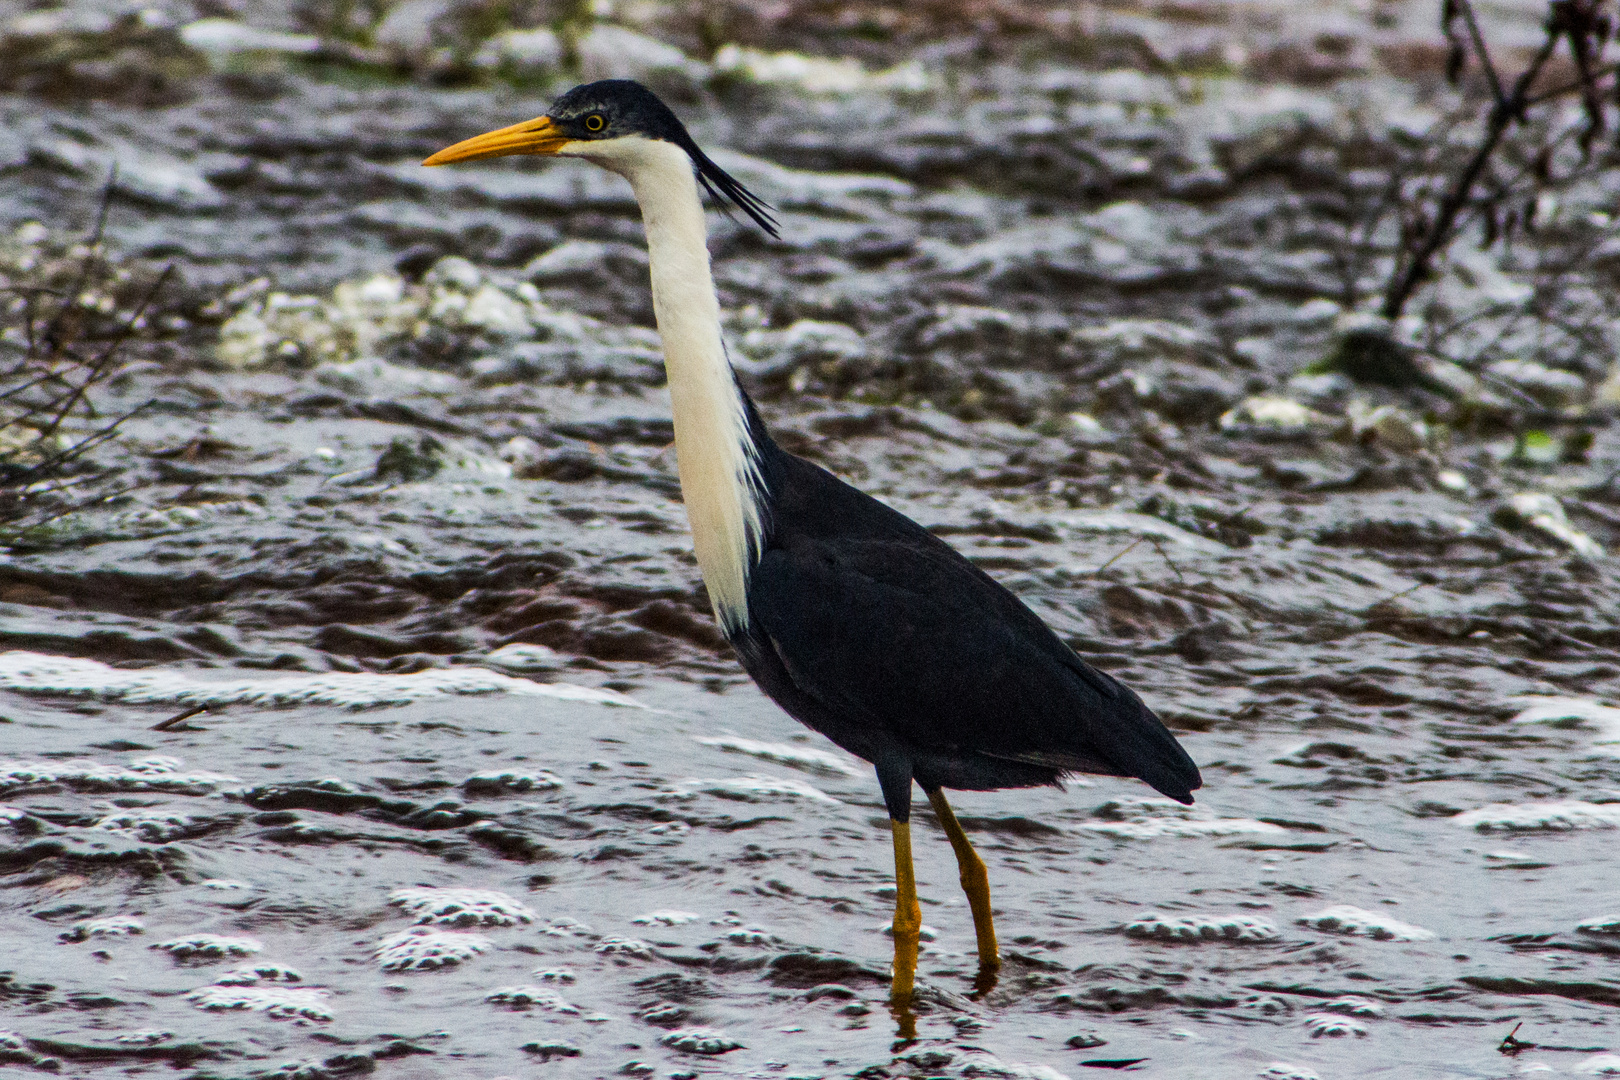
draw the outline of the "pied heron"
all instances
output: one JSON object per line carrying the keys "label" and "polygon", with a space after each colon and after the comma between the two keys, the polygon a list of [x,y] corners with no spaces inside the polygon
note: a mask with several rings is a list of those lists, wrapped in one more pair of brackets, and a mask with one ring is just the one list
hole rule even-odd
{"label": "pied heron", "polygon": [[912,863],[909,821],[913,781],[924,790],[956,854],[976,930],[981,988],[992,985],[999,963],[986,870],[947,803],[943,789],[986,790],[1058,784],[1067,773],[1137,777],[1169,797],[1188,804],[1201,781],[1198,769],[1170,732],[1129,688],[1086,664],[1017,598],[939,538],[909,518],[776,445],[730,367],[723,342],[700,190],[743,211],[773,237],[778,230],[766,204],[710,160],[665,103],[636,81],[605,80],[577,87],[557,100],[547,115],[459,142],[429,157],[426,166],[521,154],[582,158],[628,179],[642,212],[649,254],[652,295],[671,396],[679,477],[698,561],[718,622],[748,673],[786,712],[874,766],[891,821],[896,868],[892,1001],[904,1008],[911,998],[921,924]]}

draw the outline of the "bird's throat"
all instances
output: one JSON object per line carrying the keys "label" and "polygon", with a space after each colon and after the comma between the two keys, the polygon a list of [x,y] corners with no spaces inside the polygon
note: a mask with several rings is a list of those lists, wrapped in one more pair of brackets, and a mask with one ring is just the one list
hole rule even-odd
{"label": "bird's throat", "polygon": [[760,483],[745,409],[722,344],[718,302],[711,274],[703,208],[689,158],[676,145],[647,139],[630,159],[612,163],[632,184],[643,215],[648,243],[654,309],[666,363],[681,486],[700,568],[716,614],[728,636],[747,626],[747,578],[761,541]]}

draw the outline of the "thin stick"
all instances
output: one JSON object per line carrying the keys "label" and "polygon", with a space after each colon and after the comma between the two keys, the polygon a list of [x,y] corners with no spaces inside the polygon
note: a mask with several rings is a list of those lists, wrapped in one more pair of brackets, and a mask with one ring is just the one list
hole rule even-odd
{"label": "thin stick", "polygon": [[1120,559],[1132,551],[1148,538],[1145,536],[1141,536],[1098,568],[1091,572],[1091,576],[1100,575]]}
{"label": "thin stick", "polygon": [[1589,81],[1594,82],[1620,71],[1620,63],[1614,63],[1598,69],[1591,74],[1590,80],[1584,79],[1564,84],[1539,94],[1527,96],[1525,100],[1526,106],[1534,106],[1565,95],[1575,90],[1583,89]]}
{"label": "thin stick", "polygon": [[41,438],[47,438],[54,434],[73,407],[83,398],[90,388],[101,380],[107,367],[118,350],[134,331],[134,327],[144,316],[145,312],[175,268],[170,264],[152,285],[136,310],[117,336],[90,366],[90,371],[79,385],[63,402],[47,426],[41,430]]}
{"label": "thin stick", "polygon": [[1506,105],[1506,96],[1476,19],[1471,0],[1454,0],[1466,23],[1476,51],[1491,87],[1494,98],[1499,108]]}
{"label": "thin stick", "polygon": [[89,279],[90,268],[101,243],[118,174],[118,166],[115,161],[111,167],[107,181],[103,188],[96,220],[87,244],[87,249],[81,262],[78,276],[73,287],[66,295],[56,314],[46,329],[45,337],[54,352],[59,351],[57,343],[62,321],[72,307],[76,305]]}
{"label": "thin stick", "polygon": [[1406,589],[1385,596],[1373,602],[1363,609],[1358,614],[1366,615],[1383,606],[1435,583],[1429,582],[1422,582]]}
{"label": "thin stick", "polygon": [[1516,80],[1512,94],[1492,108],[1486,119],[1484,138],[1472,158],[1456,179],[1438,207],[1434,221],[1421,242],[1405,261],[1404,267],[1388,289],[1380,313],[1390,319],[1398,318],[1412,294],[1428,273],[1433,257],[1452,236],[1457,217],[1469,205],[1474,187],[1511,124],[1523,117],[1528,89],[1556,48],[1559,38],[1549,33],[1532,61]]}
{"label": "thin stick", "polygon": [[150,730],[157,731],[169,731],[177,725],[190,718],[210,711],[208,704],[200,704],[173,716],[153,726]]}
{"label": "thin stick", "polygon": [[1146,538],[1170,567],[1179,581],[1184,586],[1188,583],[1176,563],[1170,558],[1159,538],[1150,535]]}

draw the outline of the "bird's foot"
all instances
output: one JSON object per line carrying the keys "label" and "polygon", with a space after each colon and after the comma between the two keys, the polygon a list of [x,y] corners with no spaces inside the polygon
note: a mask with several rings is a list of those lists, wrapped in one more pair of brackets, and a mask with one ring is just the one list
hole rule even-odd
{"label": "bird's foot", "polygon": [[914,916],[914,921],[908,927],[901,914],[897,912],[893,928],[894,950],[891,989],[891,1003],[897,1007],[909,1008],[913,992],[919,953],[920,929],[920,915]]}

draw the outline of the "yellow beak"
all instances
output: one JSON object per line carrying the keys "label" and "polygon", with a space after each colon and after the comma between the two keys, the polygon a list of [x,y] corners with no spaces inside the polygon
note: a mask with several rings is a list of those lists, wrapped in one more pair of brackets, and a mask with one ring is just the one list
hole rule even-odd
{"label": "yellow beak", "polygon": [[423,166],[434,166],[491,157],[526,154],[539,155],[552,155],[571,140],[553,122],[548,115],[517,124],[468,139],[441,150],[422,162]]}

